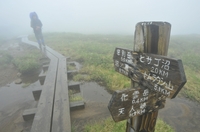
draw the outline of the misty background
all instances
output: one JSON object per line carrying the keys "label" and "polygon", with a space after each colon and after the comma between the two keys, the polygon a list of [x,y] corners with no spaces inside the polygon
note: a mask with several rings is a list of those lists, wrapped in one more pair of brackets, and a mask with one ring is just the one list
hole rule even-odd
{"label": "misty background", "polygon": [[29,34],[33,34],[33,30],[30,26],[30,22],[29,13],[35,11],[38,15],[43,24],[43,32],[72,32],[88,34],[121,34],[132,35],[135,30],[135,26],[138,22],[145,21],[165,21],[171,23],[172,27],[171,32],[172,35],[181,34],[200,34],[200,27],[199,29],[200,19],[199,15],[200,1],[198,0],[132,0],[0,0],[0,36],[10,37]]}

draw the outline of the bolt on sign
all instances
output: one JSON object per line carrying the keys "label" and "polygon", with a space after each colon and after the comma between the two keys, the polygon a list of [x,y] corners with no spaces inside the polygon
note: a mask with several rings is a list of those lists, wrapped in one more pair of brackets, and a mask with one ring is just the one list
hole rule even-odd
{"label": "bolt on sign", "polygon": [[[130,50],[121,48],[116,48],[114,54],[114,58],[113,56],[115,70],[120,73],[128,77],[139,84],[138,89],[131,89],[127,90],[117,91],[113,94],[108,106],[110,112],[112,116],[115,121],[119,121],[130,118],[135,116],[142,115],[148,112],[163,108],[166,97],[171,98],[175,98],[178,93],[184,85],[186,83],[186,79],[182,63],[182,61],[178,59],[172,59],[165,56],[157,55],[153,54],[145,53],[134,52]],[[134,95],[137,94],[137,96]],[[147,94],[144,93],[149,93]]]}

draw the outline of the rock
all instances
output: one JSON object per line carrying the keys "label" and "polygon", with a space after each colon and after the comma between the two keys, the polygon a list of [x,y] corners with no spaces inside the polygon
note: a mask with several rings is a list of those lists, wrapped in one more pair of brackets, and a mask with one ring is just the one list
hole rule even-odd
{"label": "rock", "polygon": [[21,77],[22,74],[18,72],[17,75],[19,77]]}
{"label": "rock", "polygon": [[22,82],[23,81],[19,78],[20,79],[15,80],[15,84],[21,84]]}

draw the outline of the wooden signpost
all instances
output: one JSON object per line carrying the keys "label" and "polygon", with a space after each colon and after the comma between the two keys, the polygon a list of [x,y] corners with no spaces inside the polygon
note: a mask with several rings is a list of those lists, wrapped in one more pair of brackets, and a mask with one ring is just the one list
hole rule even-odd
{"label": "wooden signpost", "polygon": [[132,88],[114,92],[108,106],[108,108],[112,116],[114,121],[119,121],[129,119],[126,132],[152,132],[154,131],[158,110],[164,107],[166,98],[175,98],[178,93],[184,85],[186,83],[186,79],[182,63],[182,61],[178,59],[174,59],[163,56],[167,54],[169,39],[170,24],[165,22],[143,22],[136,25],[135,40],[135,51],[130,50],[121,48],[116,48],[113,57],[115,70],[120,73],[130,78],[132,83]]}
{"label": "wooden signpost", "polygon": [[165,56],[156,55],[152,54],[134,52],[130,50],[120,48],[116,48],[115,50],[114,57],[113,56],[114,62],[115,70],[120,73],[130,78],[131,80],[136,82],[142,85],[147,87],[151,90],[153,90],[162,94],[170,98],[174,98],[186,82],[186,80],[183,68],[182,61],[180,60],[168,58]]}

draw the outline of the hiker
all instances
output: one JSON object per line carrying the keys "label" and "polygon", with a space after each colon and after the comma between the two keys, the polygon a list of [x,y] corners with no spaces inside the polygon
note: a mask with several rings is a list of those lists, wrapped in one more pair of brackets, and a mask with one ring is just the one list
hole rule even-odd
{"label": "hiker", "polygon": [[32,12],[30,13],[31,25],[32,29],[33,28],[35,36],[40,47],[41,50],[41,43],[44,47],[45,46],[43,37],[42,33],[42,29],[40,28],[42,28],[42,24],[38,17],[39,16],[35,13],[37,12]]}

